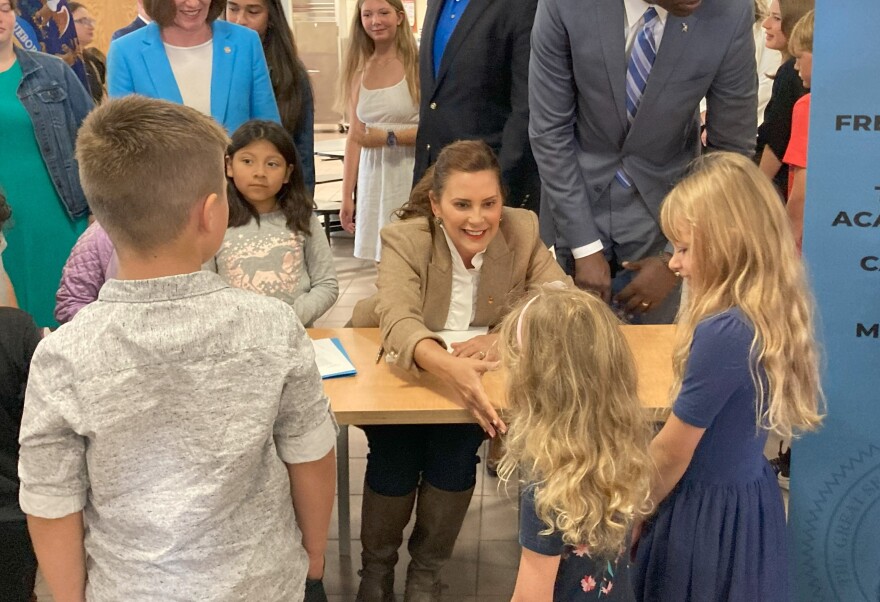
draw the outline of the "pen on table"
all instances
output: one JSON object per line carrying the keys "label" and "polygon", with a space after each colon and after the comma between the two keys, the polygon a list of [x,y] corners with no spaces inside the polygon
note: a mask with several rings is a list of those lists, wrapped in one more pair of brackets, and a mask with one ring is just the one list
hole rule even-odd
{"label": "pen on table", "polygon": [[381,360],[385,352],[384,347],[380,346],[375,362],[376,363],[378,364],[380,360]]}

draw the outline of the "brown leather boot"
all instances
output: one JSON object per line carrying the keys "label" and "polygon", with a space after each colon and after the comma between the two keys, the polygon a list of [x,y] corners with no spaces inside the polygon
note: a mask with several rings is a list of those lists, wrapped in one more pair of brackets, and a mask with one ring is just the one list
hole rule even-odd
{"label": "brown leather boot", "polygon": [[459,492],[452,492],[440,490],[423,481],[420,487],[416,511],[416,524],[408,544],[411,560],[407,573],[405,596],[405,602],[434,602],[440,600],[440,569],[450,558],[473,494],[474,488]]}
{"label": "brown leather boot", "polygon": [[361,539],[362,545],[362,568],[359,572],[361,580],[355,602],[394,602],[393,586],[394,576],[394,568],[398,559],[398,550],[403,540],[403,531],[410,519],[416,496],[416,490],[399,497],[386,496],[373,492],[365,482],[362,509]]}

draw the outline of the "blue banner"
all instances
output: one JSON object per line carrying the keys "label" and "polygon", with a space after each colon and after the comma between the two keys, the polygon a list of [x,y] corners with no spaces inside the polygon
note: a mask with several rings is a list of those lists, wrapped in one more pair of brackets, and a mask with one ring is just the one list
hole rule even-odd
{"label": "blue banner", "polygon": [[24,49],[52,54],[62,59],[73,69],[88,90],[88,83],[77,36],[73,17],[67,5],[67,0],[18,0],[19,15],[16,20],[15,37]]}
{"label": "blue banner", "polygon": [[792,456],[790,519],[796,599],[800,601],[877,602],[880,598],[880,36],[876,33],[880,15],[879,0],[817,0],[804,236],[804,251],[819,307],[820,335],[826,358],[824,381],[829,413],[822,430],[795,443]]}

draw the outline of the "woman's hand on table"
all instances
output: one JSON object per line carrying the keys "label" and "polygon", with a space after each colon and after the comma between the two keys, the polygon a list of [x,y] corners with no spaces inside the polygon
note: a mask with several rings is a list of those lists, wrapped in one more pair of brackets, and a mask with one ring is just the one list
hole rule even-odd
{"label": "woman's hand on table", "polygon": [[470,358],[492,362],[499,360],[497,349],[498,333],[491,334],[479,335],[463,342],[451,344],[453,357]]}
{"label": "woman's hand on table", "polygon": [[481,378],[485,372],[497,369],[499,363],[466,357],[450,357],[451,363],[443,378],[451,385],[455,392],[483,429],[491,438],[500,433],[505,433],[507,428],[490,402],[483,386]]}
{"label": "woman's hand on table", "polygon": [[455,395],[471,413],[477,422],[490,437],[494,437],[499,433],[505,433],[507,428],[490,402],[483,386],[481,378],[485,372],[497,369],[498,362],[466,357],[454,357],[434,339],[424,339],[415,346],[414,359],[421,368],[447,382],[453,389]]}

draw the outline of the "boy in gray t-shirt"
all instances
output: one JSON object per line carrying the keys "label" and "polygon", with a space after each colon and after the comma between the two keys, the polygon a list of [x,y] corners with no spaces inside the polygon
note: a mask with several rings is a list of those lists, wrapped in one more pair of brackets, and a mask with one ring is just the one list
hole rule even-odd
{"label": "boy in gray t-shirt", "polygon": [[26,514],[40,567],[56,599],[100,601],[251,600],[284,602],[303,599],[307,578],[320,580],[335,486],[335,425],[306,333],[290,307],[280,301],[227,287],[217,275],[199,270],[220,246],[228,219],[223,162],[227,136],[214,121],[187,107],[131,95],[98,107],[82,125],[77,148],[83,185],[93,211],[113,241],[119,255],[118,279],[107,281],[95,302],[40,344],[33,358],[20,439],[20,504]]}

